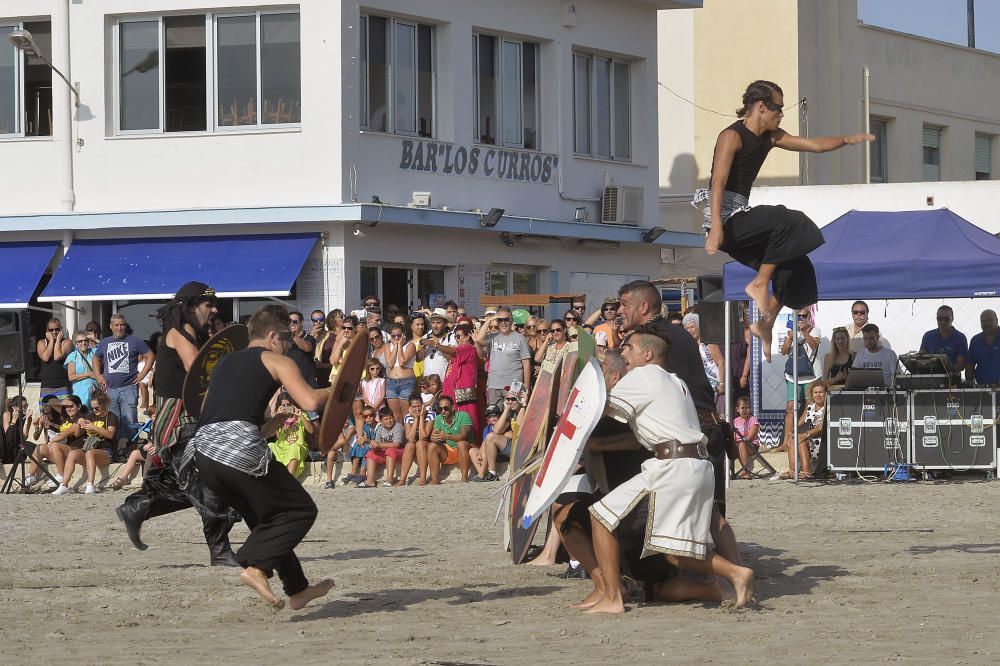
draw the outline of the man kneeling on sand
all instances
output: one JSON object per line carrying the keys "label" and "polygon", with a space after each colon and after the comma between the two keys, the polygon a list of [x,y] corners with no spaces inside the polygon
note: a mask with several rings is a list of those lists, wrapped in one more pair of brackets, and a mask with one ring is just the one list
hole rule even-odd
{"label": "man kneeling on sand", "polygon": [[656,456],[642,463],[640,472],[590,506],[596,567],[591,573],[596,590],[578,606],[595,613],[620,613],[624,611],[620,585],[620,544],[616,532],[622,520],[632,512],[644,497],[648,502],[648,515],[642,550],[642,557],[663,553],[670,563],[678,568],[721,576],[729,580],[736,591],[736,607],[742,607],[751,600],[753,573],[750,569],[736,565],[713,552],[710,530],[714,487],[713,469],[705,450],[706,439],[701,431],[696,411],[685,384],[661,367],[669,351],[666,340],[641,327],[620,346],[628,371],[610,392],[608,410],[617,418],[628,423],[634,436],[623,435],[601,443],[602,451],[636,449],[638,444]]}

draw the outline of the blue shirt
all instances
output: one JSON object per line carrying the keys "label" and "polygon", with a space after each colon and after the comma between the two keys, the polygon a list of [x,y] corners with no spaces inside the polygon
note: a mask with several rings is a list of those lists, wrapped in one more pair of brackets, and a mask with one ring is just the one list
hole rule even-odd
{"label": "blue shirt", "polygon": [[[75,350],[68,355],[64,363],[64,367],[68,368],[72,362],[75,374],[81,374],[92,371],[93,360],[95,352],[92,348],[85,353]],[[88,378],[72,382],[72,390],[74,395],[78,396],[83,404],[89,408],[90,406],[90,396],[92,392],[97,386],[96,380]]]}
{"label": "blue shirt", "polygon": [[1000,333],[995,338],[992,345],[988,345],[982,332],[972,337],[968,350],[967,363],[975,367],[975,379],[978,384],[995,384],[1000,383]]}
{"label": "blue shirt", "polygon": [[136,335],[127,335],[120,339],[113,337],[104,338],[97,347],[95,356],[102,360],[102,373],[109,388],[121,388],[135,383],[138,372],[138,359],[150,351],[146,343]]}
{"label": "blue shirt", "polygon": [[966,336],[955,328],[947,338],[942,338],[938,329],[934,329],[924,333],[920,347],[921,351],[932,354],[945,354],[954,366],[959,358],[968,356],[968,345]]}

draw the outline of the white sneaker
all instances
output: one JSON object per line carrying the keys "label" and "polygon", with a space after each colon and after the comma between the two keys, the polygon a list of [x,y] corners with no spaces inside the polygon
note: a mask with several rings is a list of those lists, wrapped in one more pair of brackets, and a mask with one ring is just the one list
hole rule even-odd
{"label": "white sneaker", "polygon": [[56,481],[48,480],[45,485],[46,490],[47,489],[54,489],[58,488],[60,484]]}
{"label": "white sneaker", "polygon": [[90,483],[87,483],[85,489],[84,494],[96,494],[96,490],[94,484]]}
{"label": "white sneaker", "polygon": [[65,484],[60,484],[56,490],[51,494],[56,495],[60,495],[67,494],[71,491]]}
{"label": "white sneaker", "polygon": [[54,477],[56,481],[61,485],[64,481],[64,477],[60,474],[55,474]]}
{"label": "white sneaker", "polygon": [[31,486],[35,484],[37,480],[35,476],[33,475],[28,475],[24,480],[24,485],[27,486]]}

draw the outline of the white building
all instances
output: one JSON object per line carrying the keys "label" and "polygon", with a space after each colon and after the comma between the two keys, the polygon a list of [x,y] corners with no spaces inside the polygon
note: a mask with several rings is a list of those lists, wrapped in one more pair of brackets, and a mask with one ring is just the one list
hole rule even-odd
{"label": "white building", "polygon": [[[236,285],[217,281],[227,315],[247,314],[266,296],[280,296],[303,309],[357,308],[367,292],[405,309],[450,297],[477,313],[481,294],[584,292],[598,301],[627,279],[687,273],[685,259],[701,255],[702,236],[693,230],[669,231],[649,242],[642,233],[659,224],[657,117],[657,9],[700,7],[698,0],[447,2],[279,0],[259,5],[183,0],[7,0],[0,9],[0,164],[0,250],[17,254],[16,243],[50,241],[53,261],[17,278],[31,296],[6,296],[9,306],[50,304],[72,326],[122,310],[140,334],[156,325],[146,314],[181,283],[237,261],[248,277]],[[42,51],[79,89],[78,109],[68,87],[35,57],[12,48],[6,37],[21,28],[29,30]],[[493,208],[505,211],[494,228],[481,226]],[[32,314],[36,331],[46,314]]]}

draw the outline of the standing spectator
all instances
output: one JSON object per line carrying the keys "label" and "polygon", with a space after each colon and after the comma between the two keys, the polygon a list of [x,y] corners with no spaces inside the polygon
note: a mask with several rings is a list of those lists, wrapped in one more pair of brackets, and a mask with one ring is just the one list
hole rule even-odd
{"label": "standing spectator", "polygon": [[378,359],[373,358],[368,360],[367,371],[367,377],[361,381],[361,394],[358,399],[362,402],[360,412],[362,416],[370,408],[375,415],[385,404],[385,388],[384,367]]}
{"label": "standing spectator", "polygon": [[380,302],[377,296],[371,295],[366,295],[362,300],[364,309],[371,312],[381,313]]}
{"label": "standing spectator", "polygon": [[[336,336],[331,336],[324,345],[329,344],[331,348],[328,355],[328,360],[330,369],[329,374],[329,383],[333,384],[335,381],[343,361],[344,356],[354,338],[358,324],[357,318],[353,315],[347,315]],[[355,418],[359,418],[356,413]]]}
{"label": "standing spectator", "polygon": [[97,321],[91,321],[85,326],[85,330],[87,337],[93,340],[94,346],[104,337],[101,326]]}
{"label": "standing spectator", "polygon": [[73,349],[73,345],[66,336],[60,320],[56,318],[52,318],[47,321],[45,336],[36,343],[36,351],[41,363],[39,378],[41,386],[40,395],[55,395],[62,400],[71,394],[70,382],[65,365],[65,360]]}
{"label": "standing spectator", "polygon": [[574,309],[570,309],[564,314],[563,319],[567,327],[567,337],[578,334],[579,333],[575,330],[580,327],[582,322],[580,313]]}
{"label": "standing spectator", "polygon": [[487,380],[486,400],[488,404],[498,404],[503,397],[505,388],[511,386],[515,380],[527,385],[531,377],[531,358],[527,341],[523,335],[512,331],[512,312],[506,308],[500,308],[496,315],[487,319],[487,324],[494,323],[498,326],[498,333],[488,333],[488,326],[479,333],[475,341],[477,345],[484,348],[489,360],[489,370]]}
{"label": "standing spectator", "polygon": [[831,386],[845,384],[850,367],[853,365],[855,354],[850,351],[850,337],[845,327],[837,327],[832,331],[831,350],[824,356],[823,367],[823,379]]}
{"label": "standing spectator", "polygon": [[700,335],[700,316],[694,312],[683,316],[683,327],[695,340],[698,345],[701,359],[710,384],[715,394],[716,406],[718,410],[720,399],[724,394],[725,388],[725,360],[719,345],[702,342]]}
{"label": "standing spectator", "polygon": [[404,324],[394,323],[390,329],[390,341],[386,347],[384,356],[386,363],[386,397],[389,407],[392,411],[395,423],[399,425],[401,429],[408,399],[417,389],[415,373],[413,367],[416,361],[416,346],[406,338]]}
{"label": "standing spectator", "polygon": [[313,357],[317,370],[317,382],[320,387],[327,387],[331,384],[329,379],[331,370],[330,356],[345,320],[344,313],[337,308],[325,315],[320,337],[316,337],[316,344]]}
{"label": "standing spectator", "polygon": [[571,310],[575,312],[578,320],[581,320],[584,315],[586,306],[585,298],[578,299],[574,299],[571,303]]}
{"label": "standing spectator", "polygon": [[[852,353],[856,354],[865,347],[863,336],[863,327],[869,323],[869,307],[867,303],[859,300],[854,302],[851,309],[852,319],[852,323],[846,327],[850,340],[850,349]],[[892,349],[887,338],[881,338],[881,346],[888,349]]]}
{"label": "standing spectator", "polygon": [[566,337],[566,326],[564,322],[557,319],[550,324],[542,344],[536,353],[534,359],[535,363],[540,366],[546,362],[554,362],[560,357],[565,354],[565,348],[568,341]]}
{"label": "standing spectator", "polygon": [[286,353],[297,365],[303,377],[311,388],[317,388],[316,367],[312,357],[316,343],[315,339],[305,331],[304,315],[299,311],[290,311],[289,316],[291,339],[291,345]]}
{"label": "standing spectator", "polygon": [[449,300],[444,302],[444,309],[449,318],[453,322],[457,322],[459,308],[456,302],[452,300]]}
{"label": "standing spectator", "polygon": [[72,385],[72,393],[80,398],[83,404],[90,404],[90,396],[97,387],[97,382],[93,367],[93,360],[96,350],[90,346],[86,334],[78,331],[74,336],[73,344],[74,349],[66,358],[64,363],[68,377]]}
{"label": "standing spectator", "polygon": [[600,310],[595,311],[586,319],[586,323],[594,326],[594,335],[597,345],[606,348],[615,348],[620,344],[621,340],[616,322],[619,305],[618,299],[612,296],[604,299]]}
{"label": "standing spectator", "polygon": [[427,447],[429,443],[435,417],[434,404],[426,405],[418,393],[409,398],[408,405],[408,411],[404,418],[403,424],[406,444],[404,450],[399,472],[399,480],[393,484],[399,486],[406,486],[410,469],[414,460],[417,459],[418,469],[417,485],[423,486],[426,482],[427,460]]}
{"label": "standing spectator", "polygon": [[533,317],[528,320],[525,328],[527,332],[526,338],[529,344],[529,350],[533,358],[537,354],[538,350],[542,347],[549,332],[549,327],[547,322],[543,319]]}
{"label": "standing spectator", "polygon": [[880,344],[880,337],[878,325],[873,324],[866,324],[863,329],[864,349],[857,353],[852,368],[879,368],[882,372],[885,386],[891,386],[898,366],[898,360],[896,354],[890,349]]}
{"label": "standing spectator", "polygon": [[212,335],[217,334],[229,326],[228,322],[220,315],[216,313],[210,319],[209,323]]}
{"label": "standing spectator", "polygon": [[423,341],[428,329],[428,323],[426,315],[422,312],[413,312],[409,324],[409,340],[413,345],[416,351],[416,359],[413,366],[414,374],[418,382],[424,376],[424,372],[423,357],[424,359]]}
{"label": "standing spectator", "polygon": [[[822,335],[821,330],[814,326],[810,309],[806,307],[796,311],[795,319],[790,323],[791,327],[780,348],[780,354],[787,357],[785,365],[786,395],[786,410],[784,426],[784,446],[787,450],[794,445],[794,421],[797,403],[805,400],[805,385],[811,383],[815,378],[814,362],[817,356]],[[797,366],[798,384],[793,381],[795,377],[793,363]],[[795,340],[795,352],[791,350]]]}
{"label": "standing spectator", "polygon": [[980,319],[982,332],[974,335],[969,345],[968,357],[965,370],[966,380],[970,382],[974,381],[980,385],[994,385],[1000,383],[1000,336],[998,336],[998,319],[995,311],[988,309],[981,312]]}
{"label": "standing spectator", "polygon": [[[116,313],[111,319],[112,336],[102,339],[97,347],[93,362],[95,377],[102,390],[107,393],[110,400],[110,410],[118,418],[120,427],[118,432],[130,442],[136,433],[138,416],[138,385],[152,369],[155,358],[154,354],[143,340],[134,335],[126,334],[127,323],[123,315]],[[144,369],[140,372],[137,367],[140,356],[145,363]]]}
{"label": "standing spectator", "polygon": [[[455,327],[454,336],[456,342],[455,353],[443,382],[442,394],[453,399],[456,411],[468,414],[472,427],[472,432],[477,433],[479,424],[477,380],[478,354],[473,339],[470,325],[463,323]],[[473,442],[474,435],[468,441]]]}
{"label": "standing spectator", "polygon": [[955,373],[961,373],[964,369],[968,352],[968,345],[966,336],[953,327],[954,314],[952,308],[946,305],[941,305],[936,313],[937,328],[926,332],[923,336],[920,347],[920,353],[943,354],[947,356]]}
{"label": "standing spectator", "polygon": [[449,362],[455,352],[455,336],[450,332],[449,327],[452,322],[443,308],[436,308],[430,316],[431,326],[431,333],[425,336],[424,345],[426,349],[424,354],[423,365],[424,376],[436,375],[440,378],[446,375]]}

